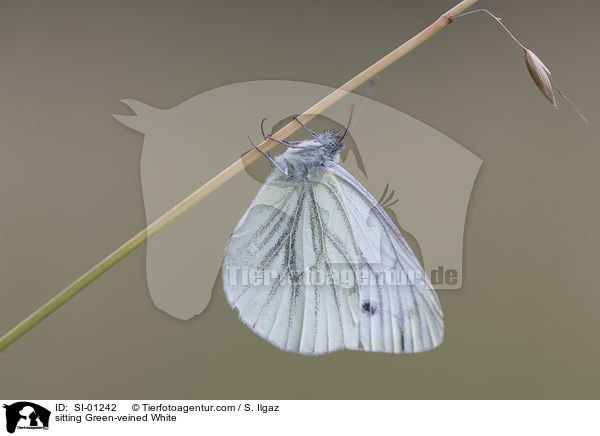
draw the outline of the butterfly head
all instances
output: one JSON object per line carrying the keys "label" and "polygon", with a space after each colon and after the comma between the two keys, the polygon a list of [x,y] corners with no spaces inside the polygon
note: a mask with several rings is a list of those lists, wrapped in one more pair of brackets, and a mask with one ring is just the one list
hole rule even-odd
{"label": "butterfly head", "polygon": [[334,129],[332,130],[327,130],[319,134],[316,139],[320,144],[326,152],[327,151],[331,156],[341,151],[344,147],[342,142],[345,136],[340,133],[339,129]]}

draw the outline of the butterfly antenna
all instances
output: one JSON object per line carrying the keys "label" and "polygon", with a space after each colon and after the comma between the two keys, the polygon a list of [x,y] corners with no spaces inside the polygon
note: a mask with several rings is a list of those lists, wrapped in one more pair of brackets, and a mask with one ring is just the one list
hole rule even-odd
{"label": "butterfly antenna", "polygon": [[349,119],[344,133],[341,139],[343,140],[346,136],[349,130],[352,119],[355,106],[353,105],[352,104],[351,109]]}
{"label": "butterfly antenna", "polygon": [[267,119],[268,118],[263,118],[261,121],[260,127],[262,135],[264,139],[267,139],[267,137],[264,130],[264,123]]}
{"label": "butterfly antenna", "polygon": [[[365,90],[365,94],[362,98],[360,105],[356,113],[356,116],[352,122],[349,121],[349,125],[343,137],[344,138],[346,134],[350,132],[356,123],[361,113],[365,106],[368,99],[372,93],[375,86],[379,80],[379,76],[375,76],[370,79]],[[353,107],[351,111],[350,120],[352,117]]]}

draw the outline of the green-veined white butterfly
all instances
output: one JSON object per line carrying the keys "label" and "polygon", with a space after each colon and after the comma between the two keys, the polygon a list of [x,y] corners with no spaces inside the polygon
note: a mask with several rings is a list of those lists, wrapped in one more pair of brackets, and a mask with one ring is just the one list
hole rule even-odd
{"label": "green-veined white butterfly", "polygon": [[402,353],[422,352],[437,347],[443,340],[443,315],[438,298],[426,274],[397,228],[374,197],[350,174],[337,164],[344,137],[336,129],[317,134],[303,125],[313,139],[297,142],[279,141],[289,148],[274,160],[265,154],[275,168],[236,227],[227,245],[223,265],[223,283],[229,303],[238,310],[241,320],[255,332],[283,350],[308,354],[320,354],[342,349]]}

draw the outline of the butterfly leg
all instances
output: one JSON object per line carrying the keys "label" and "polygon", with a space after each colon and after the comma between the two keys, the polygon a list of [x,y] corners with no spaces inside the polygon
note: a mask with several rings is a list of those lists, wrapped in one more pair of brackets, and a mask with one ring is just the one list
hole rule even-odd
{"label": "butterfly leg", "polygon": [[299,120],[297,116],[294,115],[293,118],[295,120],[307,131],[316,139],[317,139],[318,135],[314,132],[308,128]]}
{"label": "butterfly leg", "polygon": [[281,141],[274,138],[270,135],[266,135],[265,138],[273,141],[283,145],[289,148],[307,148],[294,145],[294,143],[299,143],[304,141],[291,142],[285,141]]}
{"label": "butterfly leg", "polygon": [[261,132],[264,139],[269,139],[290,148],[302,148],[300,147],[294,147],[294,144],[298,144],[304,141],[296,141],[278,140],[274,138],[269,134],[265,134],[264,129],[264,122],[266,121],[266,117],[261,120]]}
{"label": "butterfly leg", "polygon": [[263,152],[258,146],[254,144],[249,135],[248,134],[248,138],[252,146],[255,148],[264,156],[270,161],[272,167],[276,168],[277,169],[283,174],[287,176],[289,176],[288,175],[287,171],[284,171],[272,158],[270,154],[270,150],[268,153]]}

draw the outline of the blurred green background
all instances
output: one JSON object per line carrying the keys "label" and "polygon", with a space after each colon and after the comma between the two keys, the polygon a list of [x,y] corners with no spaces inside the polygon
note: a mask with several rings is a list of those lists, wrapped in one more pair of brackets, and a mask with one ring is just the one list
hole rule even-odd
{"label": "blurred green background", "polygon": [[[451,137],[484,160],[471,199],[465,228],[463,290],[439,292],[446,316],[446,340],[438,350],[418,355],[400,356],[343,351],[320,357],[299,356],[280,351],[245,328],[227,302],[218,282],[206,312],[188,322],[175,319],[153,307],[146,285],[144,247],[138,250],[0,355],[0,397],[25,399],[244,398],[316,399],[359,398],[597,398],[600,378],[598,263],[600,239],[598,192],[599,56],[598,3],[590,0],[506,2],[483,0],[478,3],[503,18],[506,25],[548,65],[557,81],[592,122],[586,126],[562,100],[559,112],[546,102],[528,76],[521,52],[492,19],[479,14],[461,19],[383,73],[372,98],[410,114]],[[456,2],[450,1],[275,1],[247,2],[3,1],[0,5],[0,190],[3,207],[0,217],[0,332],[5,332],[146,224],[138,169],[143,136],[117,123],[109,114],[126,112],[118,99],[130,97],[167,109],[201,92],[230,83],[263,79],[288,79],[337,86],[424,28]],[[240,155],[237,149],[230,151],[232,160]]]}

